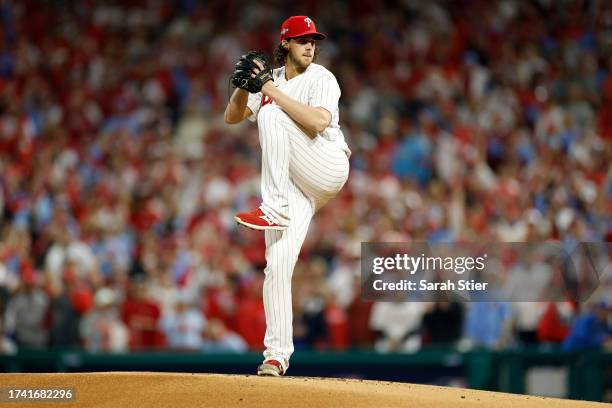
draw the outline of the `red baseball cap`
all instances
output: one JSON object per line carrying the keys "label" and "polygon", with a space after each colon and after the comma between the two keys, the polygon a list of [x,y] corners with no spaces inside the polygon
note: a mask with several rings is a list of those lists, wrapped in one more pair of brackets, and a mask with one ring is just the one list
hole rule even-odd
{"label": "red baseball cap", "polygon": [[306,16],[292,16],[284,21],[281,27],[281,34],[280,39],[282,40],[309,35],[311,35],[318,40],[322,40],[326,38],[326,35],[319,32],[317,32],[315,24],[313,20]]}

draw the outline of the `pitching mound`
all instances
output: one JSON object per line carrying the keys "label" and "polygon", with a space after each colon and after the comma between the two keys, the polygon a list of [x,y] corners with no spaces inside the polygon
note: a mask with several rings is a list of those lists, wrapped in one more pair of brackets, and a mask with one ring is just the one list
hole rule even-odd
{"label": "pitching mound", "polygon": [[74,388],[76,400],[65,403],[0,403],[0,406],[70,407],[99,407],[126,408],[137,407],[176,408],[237,407],[246,408],[267,406],[300,408],[328,407],[371,408],[376,406],[389,407],[450,407],[454,408],[473,407],[506,407],[519,408],[542,407],[548,408],[563,407],[603,407],[604,404],[461,389],[432,386],[370,381],[295,377],[273,378],[232,375],[110,372],[105,373],[51,374],[1,374],[1,387],[32,388],[46,389],[55,388]]}

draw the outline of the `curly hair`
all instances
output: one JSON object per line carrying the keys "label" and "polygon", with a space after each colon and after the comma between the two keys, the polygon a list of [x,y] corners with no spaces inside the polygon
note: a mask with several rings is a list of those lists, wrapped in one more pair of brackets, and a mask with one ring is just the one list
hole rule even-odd
{"label": "curly hair", "polygon": [[[288,54],[288,50],[283,47],[281,43],[279,43],[273,53],[273,59],[275,64],[279,67],[284,66],[286,62],[286,58]],[[320,48],[318,42],[315,47],[313,58],[312,62],[316,62],[317,58],[319,54]]]}

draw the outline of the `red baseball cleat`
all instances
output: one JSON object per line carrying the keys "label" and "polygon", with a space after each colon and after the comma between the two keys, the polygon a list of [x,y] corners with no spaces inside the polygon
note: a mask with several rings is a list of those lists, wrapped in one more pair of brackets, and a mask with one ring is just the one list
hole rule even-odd
{"label": "red baseball cleat", "polygon": [[284,375],[284,371],[280,362],[276,360],[266,360],[259,366],[257,371],[257,375],[262,376],[274,376],[276,377]]}
{"label": "red baseball cleat", "polygon": [[288,227],[277,224],[270,219],[261,209],[262,208],[258,208],[251,212],[239,213],[234,217],[237,223],[252,229],[259,230],[277,230],[281,231],[286,229]]}

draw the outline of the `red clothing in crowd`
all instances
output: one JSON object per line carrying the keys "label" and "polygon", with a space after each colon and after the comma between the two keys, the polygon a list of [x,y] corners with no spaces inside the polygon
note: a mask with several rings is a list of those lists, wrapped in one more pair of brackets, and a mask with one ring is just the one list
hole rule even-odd
{"label": "red clothing in crowd", "polygon": [[208,320],[215,319],[215,318],[221,320],[229,330],[237,332],[237,304],[236,293],[228,288],[213,288],[208,290],[203,306],[203,312]]}
{"label": "red clothing in crowd", "polygon": [[347,312],[341,307],[334,303],[328,305],[325,311],[325,318],[329,332],[329,346],[334,350],[341,351],[346,349],[349,345],[349,324]]}
{"label": "red clothing in crowd", "polygon": [[150,300],[129,298],[122,304],[122,319],[127,326],[130,332],[130,348],[133,350],[155,348],[163,346],[164,340],[157,328],[161,314],[159,306]]}
{"label": "red clothing in crowd", "polygon": [[374,342],[374,334],[369,326],[370,314],[374,302],[362,300],[360,297],[356,297],[355,299],[349,307],[348,312],[349,319],[348,324],[348,330],[351,344],[358,346],[371,346]]}
{"label": "red clothing in crowd", "polygon": [[263,299],[250,296],[240,300],[238,304],[238,312],[236,317],[238,334],[243,338],[248,345],[249,349],[254,350],[259,350],[263,348],[263,340],[265,335],[266,327]]}
{"label": "red clothing in crowd", "polygon": [[562,319],[555,303],[551,302],[548,305],[540,321],[537,333],[538,338],[540,342],[548,342],[559,343],[563,341],[569,332],[569,327]]}

